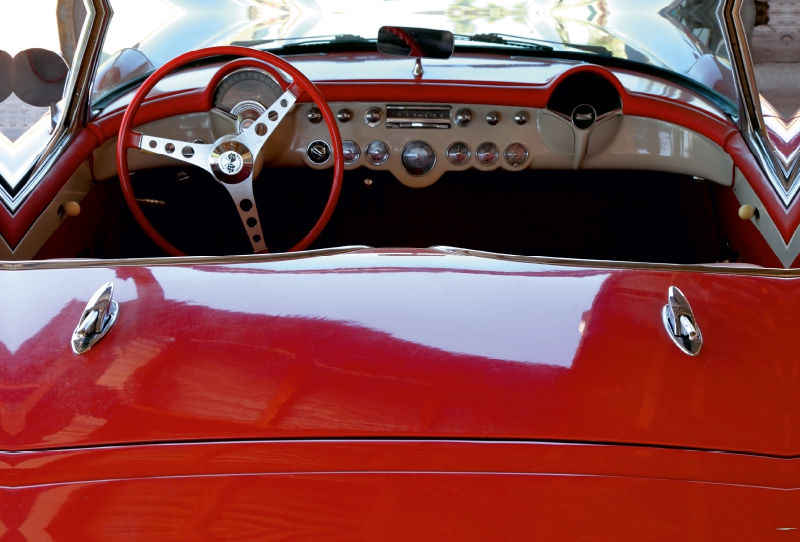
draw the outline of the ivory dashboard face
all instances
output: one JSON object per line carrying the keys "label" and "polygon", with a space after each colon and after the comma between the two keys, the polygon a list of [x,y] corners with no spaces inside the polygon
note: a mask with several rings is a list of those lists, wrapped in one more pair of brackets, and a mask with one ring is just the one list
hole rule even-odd
{"label": "ivory dashboard face", "polygon": [[[433,184],[446,172],[474,169],[485,171],[503,170],[520,172],[535,169],[637,169],[667,171],[698,176],[725,185],[731,185],[732,160],[720,147],[703,136],[678,125],[654,119],[624,115],[618,110],[596,117],[589,126],[577,124],[566,115],[547,109],[462,103],[431,104],[362,102],[333,102],[329,104],[335,116],[344,145],[345,170],[364,168],[391,172],[402,184],[419,189]],[[314,103],[298,104],[267,142],[261,156],[264,167],[305,167],[324,169],[332,167],[330,131]],[[215,109],[210,112],[188,114],[159,120],[140,127],[145,133],[189,141],[199,139],[211,141],[241,129],[243,123],[224,110]],[[96,171],[99,179],[115,176],[114,142],[110,141],[98,151]],[[161,156],[132,153],[129,158],[131,170],[168,166],[175,162]],[[665,141],[678,142],[666,146]]]}

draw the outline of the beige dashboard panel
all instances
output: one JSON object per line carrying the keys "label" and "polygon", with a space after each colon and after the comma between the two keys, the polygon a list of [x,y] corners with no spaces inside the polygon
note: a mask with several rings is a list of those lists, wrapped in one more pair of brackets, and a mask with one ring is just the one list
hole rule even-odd
{"label": "beige dashboard panel", "polygon": [[[345,166],[346,171],[362,167],[373,170],[387,171],[408,187],[423,188],[436,182],[445,172],[472,169],[485,171],[535,169],[634,169],[664,171],[697,176],[728,186],[732,185],[732,159],[719,146],[697,133],[675,124],[647,118],[619,115],[601,120],[587,131],[578,130],[568,121],[549,111],[517,107],[498,107],[470,104],[452,104],[452,116],[461,108],[471,109],[474,118],[469,125],[461,127],[452,122],[449,129],[423,128],[388,128],[385,123],[386,103],[329,103],[334,114],[346,108],[351,114],[350,121],[338,123],[342,139],[356,142],[361,152],[357,162]],[[308,114],[314,104],[301,104],[292,111],[268,140],[260,157],[266,167],[308,167],[321,170],[333,167],[331,159],[322,164],[314,164],[307,156],[308,145],[317,140],[331,141],[325,120],[315,124],[309,121]],[[234,122],[226,115],[214,111],[177,116],[149,123],[136,128],[149,135],[192,141],[198,138],[210,142],[235,131]],[[411,141],[425,141],[435,150],[436,160],[432,170],[424,176],[414,176],[405,171],[401,162],[402,149]],[[101,146],[95,153],[95,176],[100,179],[116,176],[116,139]],[[130,171],[181,164],[166,157],[129,151]],[[389,158],[381,165],[371,164],[365,157],[365,150],[371,141],[384,141],[389,149]],[[475,150],[486,141],[495,143],[501,155],[494,164],[486,166],[476,161]],[[464,142],[472,153],[465,165],[454,165],[445,157],[448,146],[456,142]],[[523,143],[529,155],[520,167],[514,167],[503,158],[502,153],[511,143]],[[372,127],[365,122],[364,113],[373,106],[383,111],[383,119]],[[521,111],[527,113],[528,121],[520,126],[513,118]],[[500,119],[495,126],[487,124],[486,116],[494,111]],[[586,155],[574,156],[577,140],[584,142],[579,151]]]}

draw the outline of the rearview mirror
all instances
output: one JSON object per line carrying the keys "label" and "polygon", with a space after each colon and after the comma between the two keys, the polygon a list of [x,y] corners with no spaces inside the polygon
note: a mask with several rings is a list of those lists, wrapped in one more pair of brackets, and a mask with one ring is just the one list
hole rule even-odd
{"label": "rearview mirror", "polygon": [[418,58],[427,58],[446,59],[452,56],[454,49],[454,36],[452,32],[431,29],[404,27],[385,26],[379,29],[377,44],[379,52],[391,55]]}

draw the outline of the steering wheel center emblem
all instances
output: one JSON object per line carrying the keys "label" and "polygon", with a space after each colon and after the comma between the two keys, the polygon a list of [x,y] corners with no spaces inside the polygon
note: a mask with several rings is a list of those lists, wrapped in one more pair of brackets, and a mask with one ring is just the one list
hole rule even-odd
{"label": "steering wheel center emblem", "polygon": [[244,163],[242,156],[234,151],[227,151],[220,156],[219,161],[219,167],[221,172],[228,175],[234,175],[238,173],[242,170]]}

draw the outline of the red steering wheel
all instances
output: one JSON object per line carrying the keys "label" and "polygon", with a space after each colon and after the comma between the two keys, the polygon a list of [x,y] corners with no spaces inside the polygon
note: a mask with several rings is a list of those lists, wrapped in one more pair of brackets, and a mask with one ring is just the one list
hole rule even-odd
{"label": "red steering wheel", "polygon": [[[170,255],[181,256],[186,255],[170,243],[154,228],[142,211],[133,190],[128,169],[128,149],[137,149],[149,153],[167,156],[202,168],[210,173],[230,194],[235,204],[254,251],[258,253],[267,252],[264,236],[253,193],[253,169],[257,157],[275,129],[291,110],[303,91],[307,93],[321,111],[331,137],[334,170],[331,191],[323,212],[310,232],[289,251],[304,250],[316,239],[328,222],[336,205],[342,186],[344,161],[341,138],[335,118],[324,97],[311,81],[289,63],[271,53],[235,46],[218,46],[188,53],[167,63],[150,75],[135,94],[122,119],[117,148],[117,161],[120,181],[125,199],[134,217],[145,232],[156,244]],[[229,134],[210,144],[199,144],[145,135],[133,130],[135,117],[145,97],[164,76],[187,64],[207,57],[221,55],[254,58],[282,71],[292,78],[291,84],[277,78],[284,93],[250,127],[238,134]]]}

